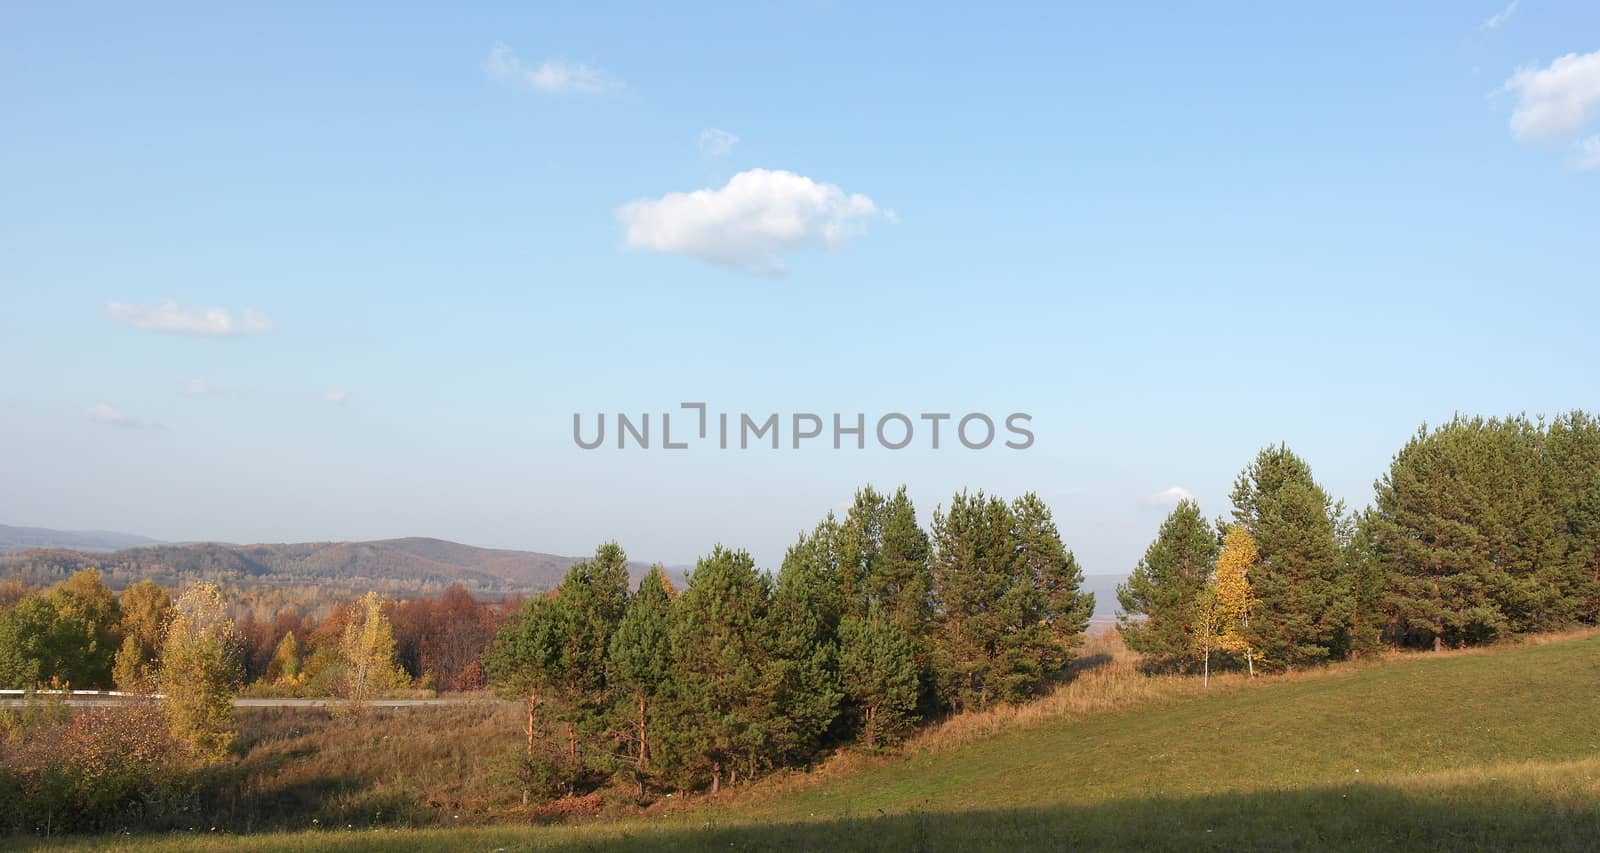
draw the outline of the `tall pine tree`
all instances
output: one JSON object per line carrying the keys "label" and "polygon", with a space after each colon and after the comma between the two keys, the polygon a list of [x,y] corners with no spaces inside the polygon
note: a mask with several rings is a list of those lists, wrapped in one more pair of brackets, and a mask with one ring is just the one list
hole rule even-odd
{"label": "tall pine tree", "polygon": [[771,599],[770,580],[756,568],[748,553],[718,547],[698,562],[675,609],[672,642],[678,722],[672,734],[673,745],[683,757],[685,772],[692,778],[709,778],[713,794],[741,773],[750,776],[764,768],[769,757],[770,729],[776,711],[763,684],[768,655],[763,635]]}
{"label": "tall pine tree", "polygon": [[1118,587],[1119,630],[1128,647],[1141,655],[1144,668],[1159,671],[1186,669],[1192,664],[1193,635],[1197,628],[1199,598],[1212,571],[1219,547],[1216,531],[1202,515],[1198,504],[1190,499],[1181,500],[1163,522],[1156,537],[1126,581]]}
{"label": "tall pine tree", "polygon": [[622,617],[610,641],[608,660],[609,678],[617,692],[618,714],[630,731],[636,782],[641,796],[650,777],[652,751],[655,747],[652,732],[658,728],[662,712],[661,706],[669,692],[673,675],[671,648],[673,591],[662,567],[657,564],[642,580],[638,590],[628,601]]}
{"label": "tall pine tree", "polygon": [[1234,521],[1253,536],[1260,551],[1260,569],[1251,584],[1257,600],[1250,622],[1250,638],[1264,665],[1276,668],[1301,666],[1323,661],[1343,653],[1341,643],[1345,637],[1346,592],[1335,522],[1342,510],[1313,478],[1309,465],[1283,445],[1264,449],[1237,479],[1232,495]]}
{"label": "tall pine tree", "polygon": [[955,709],[982,708],[996,701],[1017,702],[1033,694],[1069,661],[1094,604],[1091,596],[1080,593],[1081,571],[1063,544],[1043,503],[1029,493],[1011,504],[982,492],[955,494],[948,509],[934,513],[931,560],[935,606],[934,661],[942,700]]}

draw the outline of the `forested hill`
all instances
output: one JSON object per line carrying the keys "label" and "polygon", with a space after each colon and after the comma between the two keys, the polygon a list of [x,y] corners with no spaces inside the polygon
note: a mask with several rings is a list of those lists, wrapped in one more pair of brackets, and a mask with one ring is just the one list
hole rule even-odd
{"label": "forested hill", "polygon": [[[119,587],[147,578],[173,588],[201,579],[232,585],[320,585],[376,590],[399,595],[434,593],[455,582],[477,593],[531,592],[555,587],[577,558],[532,552],[481,548],[437,539],[418,537],[362,542],[332,542],[238,545],[222,543],[159,544],[102,553],[60,548],[36,549],[0,556],[0,578],[19,574],[33,584],[55,583],[87,565],[99,568],[110,586]],[[643,576],[646,565],[630,565],[634,576]]]}

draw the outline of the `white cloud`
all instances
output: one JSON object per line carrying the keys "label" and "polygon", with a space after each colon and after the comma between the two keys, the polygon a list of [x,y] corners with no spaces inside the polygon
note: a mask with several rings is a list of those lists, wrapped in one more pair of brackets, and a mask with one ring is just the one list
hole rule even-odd
{"label": "white cloud", "polygon": [[1503,10],[1484,21],[1480,28],[1483,30],[1490,30],[1497,29],[1508,21],[1516,11],[1519,4],[1520,0],[1512,0]]}
{"label": "white cloud", "polygon": [[86,409],[84,413],[89,420],[99,423],[124,428],[141,428],[147,425],[142,422],[130,417],[108,404],[100,403]]}
{"label": "white cloud", "polygon": [[658,199],[640,199],[621,206],[615,213],[626,229],[625,242],[629,248],[655,252],[679,254],[776,276],[784,274],[783,255],[804,248],[835,249],[863,231],[867,221],[880,216],[893,220],[893,212],[882,209],[870,198],[787,171],[755,169],[735,174],[723,188],[668,194]]}
{"label": "white cloud", "polygon": [[155,306],[110,302],[105,311],[113,319],[143,330],[166,333],[214,336],[265,334],[273,328],[268,318],[252,310],[245,310],[237,321],[228,310],[220,308],[196,308],[186,309],[169,300]]}
{"label": "white cloud", "polygon": [[352,394],[349,390],[342,388],[334,388],[326,391],[321,394],[321,399],[327,402],[338,405],[345,405],[349,400]]}
{"label": "white cloud", "polygon": [[1193,494],[1183,487],[1173,486],[1147,497],[1145,503],[1158,506],[1175,506],[1184,500],[1194,500]]}
{"label": "white cloud", "polygon": [[1600,135],[1590,137],[1577,144],[1578,153],[1575,163],[1577,169],[1586,171],[1600,169]]}
{"label": "white cloud", "polygon": [[739,137],[726,131],[716,128],[708,128],[701,131],[698,141],[700,151],[708,157],[723,157],[730,153],[735,145],[739,142]]}
{"label": "white cloud", "polygon": [[1519,140],[1557,139],[1569,137],[1582,129],[1600,110],[1600,50],[1587,54],[1569,54],[1555,60],[1546,68],[1526,67],[1518,70],[1503,86],[1504,91],[1515,93],[1518,99],[1510,118],[1510,131]]}
{"label": "white cloud", "polygon": [[537,66],[527,66],[504,42],[496,42],[483,62],[484,71],[492,79],[514,81],[540,92],[556,94],[601,94],[625,88],[624,84],[597,67],[586,63],[572,63],[557,59],[548,59]]}
{"label": "white cloud", "polygon": [[204,380],[198,379],[191,379],[183,388],[181,393],[187,396],[197,397],[212,396],[222,393],[222,389],[209,383]]}

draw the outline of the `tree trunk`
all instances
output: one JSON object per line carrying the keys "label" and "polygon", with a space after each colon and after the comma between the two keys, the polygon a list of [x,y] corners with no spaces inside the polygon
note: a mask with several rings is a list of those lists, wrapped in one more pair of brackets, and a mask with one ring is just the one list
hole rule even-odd
{"label": "tree trunk", "polygon": [[[1433,650],[1436,652],[1444,650],[1443,637],[1444,629],[1442,617],[1436,616],[1434,623],[1434,633]],[[1432,583],[1432,591],[1436,608],[1441,607],[1439,582],[1435,579]],[[1437,571],[1442,571],[1442,563],[1437,567]]]}
{"label": "tree trunk", "polygon": [[713,762],[713,778],[710,792],[712,796],[716,796],[720,792],[721,766],[720,762]]}
{"label": "tree trunk", "polygon": [[1248,673],[1249,671],[1249,677],[1253,679],[1254,675],[1253,658],[1253,649],[1247,648],[1246,650]]}
{"label": "tree trunk", "polygon": [[870,705],[866,707],[866,745],[868,749],[874,749],[876,745],[876,719],[877,705]]}
{"label": "tree trunk", "polygon": [[638,768],[641,772],[647,769],[648,759],[646,701],[642,694],[639,698],[639,714],[638,721],[639,735]]}
{"label": "tree trunk", "polygon": [[532,691],[527,698],[527,712],[525,733],[526,737],[526,753],[529,757],[533,756],[536,733],[535,710],[537,703],[537,691]]}
{"label": "tree trunk", "polygon": [[[536,734],[536,725],[535,710],[538,703],[538,690],[531,690],[527,697],[526,742],[526,756],[530,761],[534,753]],[[530,791],[525,784],[522,791],[522,804],[525,809],[529,805],[530,797]]]}
{"label": "tree trunk", "polygon": [[575,723],[569,722],[567,726],[568,732],[568,757],[570,763],[567,788],[568,796],[575,796],[576,773],[578,765],[577,752],[577,733]]}

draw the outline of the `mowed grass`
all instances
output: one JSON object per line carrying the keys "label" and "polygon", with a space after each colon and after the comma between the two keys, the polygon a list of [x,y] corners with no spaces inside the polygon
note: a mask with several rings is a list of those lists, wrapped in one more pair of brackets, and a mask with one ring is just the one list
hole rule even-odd
{"label": "mowed grass", "polygon": [[1406,656],[1248,683],[1230,676],[1203,690],[1193,680],[1118,678],[1127,696],[1088,675],[1032,711],[1001,713],[975,734],[970,720],[924,736],[902,757],[848,760],[814,775],[758,785],[704,806],[654,818],[543,827],[505,825],[456,830],[310,832],[222,838],[185,836],[79,839],[66,845],[75,849],[240,850],[671,850],[1378,849],[1411,850],[1595,849],[1600,843],[1600,636],[1589,634],[1474,652]]}

